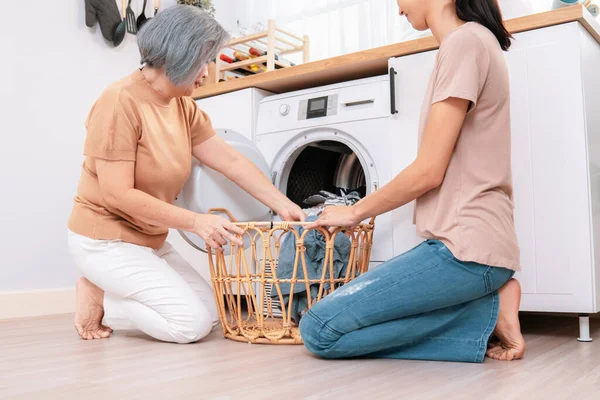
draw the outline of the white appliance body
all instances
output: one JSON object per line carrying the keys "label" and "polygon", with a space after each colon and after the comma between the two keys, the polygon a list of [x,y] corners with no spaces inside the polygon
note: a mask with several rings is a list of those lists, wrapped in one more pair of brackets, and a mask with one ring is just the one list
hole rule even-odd
{"label": "white appliance body", "polygon": [[[386,75],[273,96],[262,100],[259,110],[255,143],[270,165],[273,182],[283,193],[287,193],[288,186],[294,178],[290,176],[295,162],[305,148],[325,142],[329,146],[341,143],[355,154],[363,171],[368,194],[387,183],[395,176],[393,166],[408,166],[414,159],[417,144],[413,132],[405,131],[391,116],[390,78]],[[396,214],[388,213],[377,217],[371,261],[376,265],[419,244],[412,221],[413,203],[403,206]],[[338,175],[343,171],[337,171],[334,175]]]}

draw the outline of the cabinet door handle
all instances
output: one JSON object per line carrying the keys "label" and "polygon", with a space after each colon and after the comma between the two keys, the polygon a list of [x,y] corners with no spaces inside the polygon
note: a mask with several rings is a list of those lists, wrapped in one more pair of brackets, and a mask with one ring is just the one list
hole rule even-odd
{"label": "cabinet door handle", "polygon": [[367,100],[356,101],[350,102],[342,103],[344,106],[349,107],[367,104],[371,104],[375,102],[375,100],[373,99],[369,99]]}
{"label": "cabinet door handle", "polygon": [[393,67],[391,67],[389,71],[390,79],[390,86],[391,108],[391,114],[394,115],[398,113],[398,110],[396,109],[395,78],[395,77],[397,73]]}

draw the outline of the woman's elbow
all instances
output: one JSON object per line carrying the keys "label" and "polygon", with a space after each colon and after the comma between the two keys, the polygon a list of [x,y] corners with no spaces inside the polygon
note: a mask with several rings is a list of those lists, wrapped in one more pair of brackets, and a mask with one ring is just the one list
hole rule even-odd
{"label": "woman's elbow", "polygon": [[117,195],[111,193],[107,194],[104,194],[103,198],[106,206],[111,209],[120,209],[120,201],[119,196],[115,196]]}
{"label": "woman's elbow", "polygon": [[102,193],[103,200],[106,207],[113,210],[122,210],[124,206],[125,200],[127,194],[127,190],[103,190]]}
{"label": "woman's elbow", "polygon": [[423,175],[421,180],[423,187],[425,193],[437,188],[442,184],[446,173],[438,171],[434,169],[426,170]]}

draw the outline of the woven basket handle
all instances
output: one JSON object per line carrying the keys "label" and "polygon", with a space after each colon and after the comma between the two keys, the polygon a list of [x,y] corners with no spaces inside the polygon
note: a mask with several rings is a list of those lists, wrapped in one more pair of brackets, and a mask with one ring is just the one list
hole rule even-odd
{"label": "woven basket handle", "polygon": [[207,214],[213,214],[222,213],[227,215],[227,216],[231,221],[232,222],[238,222],[237,220],[231,213],[228,209],[224,208],[212,208],[208,210]]}
{"label": "woven basket handle", "polygon": [[[228,209],[224,208],[212,208],[208,210],[207,214],[212,214],[221,213],[226,214],[229,219],[234,223],[235,223],[239,222],[237,220],[231,213]],[[310,223],[304,222],[292,222],[291,221],[290,226],[304,226],[309,224]],[[258,225],[265,225],[263,226],[271,225],[272,227],[273,223],[271,222],[265,222],[263,223],[258,223]],[[369,222],[369,225],[374,225],[376,217],[372,217]]]}

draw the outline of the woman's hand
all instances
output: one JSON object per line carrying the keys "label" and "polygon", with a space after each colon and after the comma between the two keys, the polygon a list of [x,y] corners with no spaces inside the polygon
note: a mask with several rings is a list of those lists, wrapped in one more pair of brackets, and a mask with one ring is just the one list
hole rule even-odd
{"label": "woman's hand", "polygon": [[278,207],[273,210],[285,221],[291,221],[289,222],[298,221],[303,222],[305,219],[305,214],[300,207],[286,198],[286,200],[282,206]]}
{"label": "woman's hand", "polygon": [[222,250],[222,246],[226,245],[229,240],[232,244],[243,245],[243,239],[235,236],[244,234],[244,230],[222,217],[216,215],[202,214],[197,214],[195,219],[193,232],[199,236],[212,248],[216,250]]}
{"label": "woman's hand", "polygon": [[308,225],[306,229],[314,229],[320,227],[352,227],[357,225],[361,222],[354,206],[330,206],[324,209],[319,219]]}

